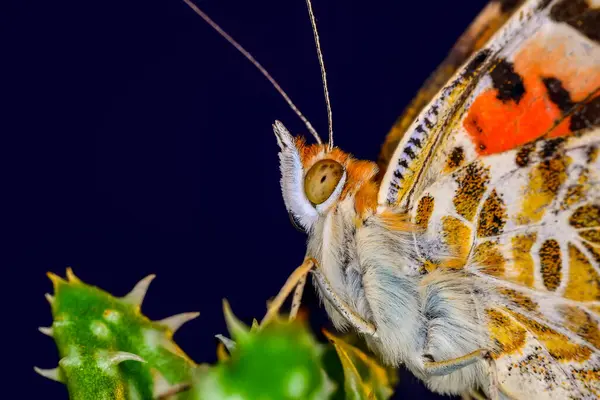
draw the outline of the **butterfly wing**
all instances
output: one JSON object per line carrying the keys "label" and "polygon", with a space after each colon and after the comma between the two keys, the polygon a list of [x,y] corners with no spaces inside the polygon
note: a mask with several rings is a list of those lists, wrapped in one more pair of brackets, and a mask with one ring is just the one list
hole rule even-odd
{"label": "butterfly wing", "polygon": [[491,337],[498,346],[498,352],[494,353],[501,387],[507,394],[569,398],[595,398],[600,396],[600,224],[600,162],[598,156],[600,145],[600,2],[588,0],[529,0],[521,7],[482,49],[478,50],[422,111],[401,139],[390,162],[379,193],[379,203],[405,209],[423,232],[415,242],[424,270],[447,268],[466,270],[497,289],[494,293],[486,294],[489,302],[485,312]]}
{"label": "butterfly wing", "polygon": [[381,170],[385,170],[398,145],[404,134],[421,111],[429,102],[443,87],[453,75],[474,52],[479,50],[488,40],[508,19],[524,0],[502,1],[497,0],[489,2],[458,40],[442,63],[438,67],[429,77],[412,101],[404,110],[386,137],[378,160],[378,164]]}

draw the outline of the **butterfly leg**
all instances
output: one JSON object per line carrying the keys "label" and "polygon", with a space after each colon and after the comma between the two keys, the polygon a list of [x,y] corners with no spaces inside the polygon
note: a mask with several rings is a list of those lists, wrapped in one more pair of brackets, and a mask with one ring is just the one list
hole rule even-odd
{"label": "butterfly leg", "polygon": [[[301,295],[297,293],[302,291],[304,286],[305,278],[309,271],[316,266],[314,259],[306,259],[289,277],[280,291],[277,295],[268,305],[268,309],[266,314],[261,322],[260,326],[265,326],[272,320],[275,318],[289,294],[300,284],[300,288],[296,292],[294,299],[294,303],[299,303]],[[300,304],[295,304],[293,307],[294,316],[295,315]]]}
{"label": "butterfly leg", "polygon": [[321,273],[317,267],[311,271],[324,296],[336,309],[358,332],[369,335],[376,338],[377,336],[375,325],[365,320],[351,309],[334,291],[326,277]]}
{"label": "butterfly leg", "polygon": [[433,376],[441,376],[449,374],[483,359],[489,352],[481,348],[466,355],[457,358],[440,361],[426,361],[424,364],[426,373]]}
{"label": "butterfly leg", "polygon": [[306,275],[303,275],[299,280],[296,286],[293,296],[291,308],[289,316],[289,320],[292,321],[296,318],[300,307],[303,294],[306,281]]}

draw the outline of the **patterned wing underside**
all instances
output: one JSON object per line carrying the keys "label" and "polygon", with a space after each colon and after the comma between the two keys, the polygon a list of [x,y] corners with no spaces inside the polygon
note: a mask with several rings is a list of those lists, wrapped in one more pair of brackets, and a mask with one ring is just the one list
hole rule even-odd
{"label": "patterned wing underside", "polygon": [[523,148],[480,158],[455,169],[452,173],[436,181],[423,192],[412,211],[413,221],[426,232],[414,238],[424,269],[450,268],[467,270],[498,290],[496,294],[489,294],[487,310],[490,334],[501,350],[495,355],[501,383],[506,392],[539,396],[539,391],[563,398],[600,395],[600,332],[597,324],[600,319],[600,162],[597,154],[600,143],[600,129],[595,128],[568,140],[557,139],[541,140],[527,148],[527,164],[522,163]]}
{"label": "patterned wing underside", "polygon": [[600,87],[598,52],[600,18],[598,11],[600,0],[587,0],[590,4],[583,0],[530,0],[522,6],[484,48],[475,53],[419,115],[400,141],[388,166],[379,191],[379,203],[410,208],[416,194],[429,183],[427,174],[443,173],[446,157],[452,155],[454,162],[467,162],[477,157],[498,153],[541,138],[559,121],[564,121],[553,134],[565,136],[589,123],[589,109],[582,113],[580,105]]}
{"label": "patterned wing underside", "polygon": [[499,350],[494,355],[502,391],[515,397],[600,398],[600,162],[600,0],[570,0],[538,1],[527,1],[484,48],[477,53],[423,111],[402,139],[386,172],[379,195],[380,203],[404,208],[422,232],[415,234],[415,243],[424,271],[439,268],[464,269],[496,288],[496,293],[490,293],[486,311],[489,331]]}

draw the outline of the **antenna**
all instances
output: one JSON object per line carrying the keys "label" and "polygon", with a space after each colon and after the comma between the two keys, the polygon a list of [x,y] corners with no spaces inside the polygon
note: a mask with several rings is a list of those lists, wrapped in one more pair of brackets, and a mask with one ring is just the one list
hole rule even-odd
{"label": "antenna", "polygon": [[308,130],[315,138],[318,143],[322,145],[322,141],[314,128],[276,81],[257,60],[234,39],[226,32],[206,14],[201,10],[190,0],[183,0],[186,4],[208,24],[233,46],[243,55],[261,72],[284,99],[290,107],[299,117],[304,123]]}
{"label": "antenna", "polygon": [[326,72],[325,68],[324,61],[321,49],[319,36],[318,31],[316,24],[316,20],[313,12],[311,0],[306,0],[308,10],[313,32],[319,62],[321,71],[321,76],[323,85],[325,101],[326,103],[328,117],[328,121],[329,137],[328,146],[329,150],[333,150],[333,131],[332,112],[327,82]]}

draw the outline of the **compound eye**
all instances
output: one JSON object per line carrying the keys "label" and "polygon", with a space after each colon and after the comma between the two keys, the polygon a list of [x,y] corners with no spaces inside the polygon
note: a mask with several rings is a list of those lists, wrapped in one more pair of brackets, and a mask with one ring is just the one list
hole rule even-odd
{"label": "compound eye", "polygon": [[312,204],[317,205],[326,201],[332,194],[343,175],[343,166],[339,163],[330,159],[326,159],[316,162],[307,173],[304,180],[304,188],[307,198]]}

